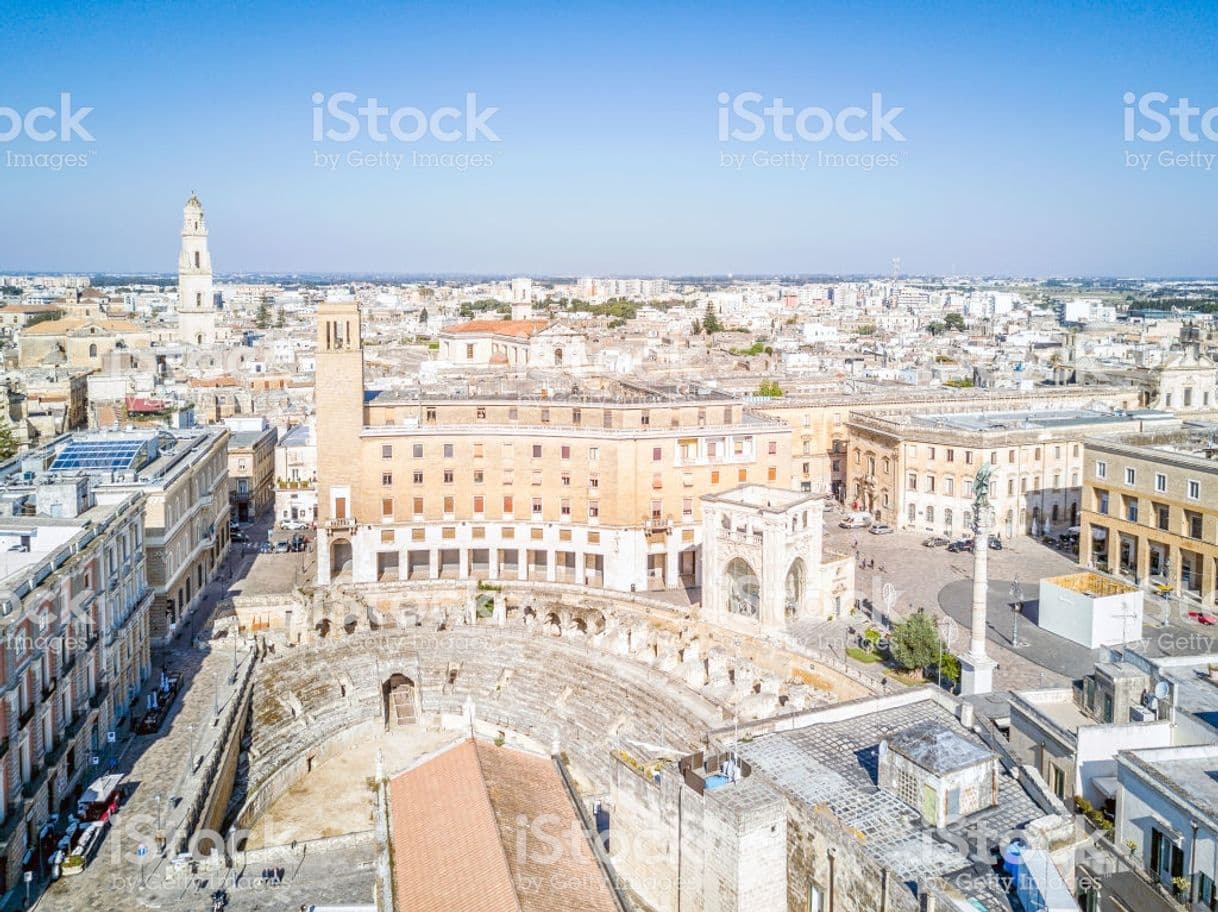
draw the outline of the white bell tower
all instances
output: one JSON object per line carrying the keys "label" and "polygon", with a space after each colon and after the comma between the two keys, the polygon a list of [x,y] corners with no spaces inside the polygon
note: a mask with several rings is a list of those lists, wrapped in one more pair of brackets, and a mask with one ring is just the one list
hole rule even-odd
{"label": "white bell tower", "polygon": [[193,193],[184,207],[181,248],[179,263],[178,337],[180,342],[190,345],[211,345],[217,341],[216,318],[211,263],[207,245],[207,232],[202,205]]}

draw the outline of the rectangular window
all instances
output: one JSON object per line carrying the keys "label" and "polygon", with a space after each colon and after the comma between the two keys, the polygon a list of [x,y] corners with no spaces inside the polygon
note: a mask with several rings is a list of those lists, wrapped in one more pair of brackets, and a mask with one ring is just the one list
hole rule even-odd
{"label": "rectangular window", "polygon": [[1136,481],[1136,472],[1134,468],[1130,467],[1126,467],[1125,472],[1125,484],[1131,486],[1135,485]]}
{"label": "rectangular window", "polygon": [[482,484],[484,481],[484,470],[478,469],[473,471],[473,480],[475,484]]}
{"label": "rectangular window", "polygon": [[429,422],[435,422],[437,417],[436,407],[430,406],[425,409],[425,420]]}
{"label": "rectangular window", "polygon": [[599,517],[599,502],[594,500],[595,501],[589,501],[588,506],[588,514],[591,519],[595,519]]}
{"label": "rectangular window", "polygon": [[582,410],[578,407],[572,409],[572,423],[577,426],[581,424],[582,420]]}
{"label": "rectangular window", "polygon": [[546,424],[550,423],[550,408],[542,408],[540,411],[540,421],[542,424]]}
{"label": "rectangular window", "polygon": [[424,454],[424,449],[422,444],[418,443],[413,444],[412,450],[412,454],[413,458],[422,458]]}
{"label": "rectangular window", "polygon": [[768,441],[768,455],[777,455],[777,441]]}
{"label": "rectangular window", "polygon": [[484,512],[484,497],[481,495],[475,495],[473,499],[473,511],[475,515],[482,515]]}
{"label": "rectangular window", "polygon": [[662,448],[658,447],[654,447],[652,451],[652,460],[657,462],[662,460]]}
{"label": "rectangular window", "polygon": [[443,458],[450,459],[454,457],[454,444],[443,444]]}
{"label": "rectangular window", "polygon": [[748,474],[747,469],[743,468],[738,470],[738,482],[742,483],[747,482]]}
{"label": "rectangular window", "polygon": [[1161,493],[1167,491],[1167,478],[1165,474],[1161,473],[1155,473],[1155,491]]}
{"label": "rectangular window", "polygon": [[1200,499],[1200,484],[1198,480],[1189,479],[1186,486],[1188,499],[1195,501]]}
{"label": "rectangular window", "polygon": [[424,498],[420,497],[413,497],[413,514],[416,518],[422,516],[424,512]]}
{"label": "rectangular window", "polygon": [[540,515],[542,512],[542,498],[538,497],[532,498],[531,509],[534,516]]}
{"label": "rectangular window", "polygon": [[1202,514],[1191,511],[1185,511],[1186,533],[1190,538],[1200,540],[1203,533],[1203,521]]}
{"label": "rectangular window", "polygon": [[1107,463],[1101,460],[1096,462],[1095,469],[1095,474],[1097,478],[1103,479],[1107,477]]}
{"label": "rectangular window", "polygon": [[385,518],[392,518],[394,511],[394,503],[392,498],[386,498],[382,500],[382,516]]}
{"label": "rectangular window", "polygon": [[414,484],[422,484],[424,479],[424,475],[421,471],[417,471],[412,473],[412,480]]}
{"label": "rectangular window", "polygon": [[588,454],[588,458],[590,462],[594,462],[599,460],[599,447],[589,447]]}
{"label": "rectangular window", "polygon": [[569,499],[564,498],[560,500],[560,515],[565,519],[569,520],[571,513],[571,503]]}
{"label": "rectangular window", "polygon": [[720,480],[720,474],[718,469],[712,469],[710,475],[711,484],[718,484]]}
{"label": "rectangular window", "polygon": [[560,448],[560,458],[564,460],[569,460],[571,457],[571,447],[568,445],[562,445]]}
{"label": "rectangular window", "polygon": [[542,454],[542,446],[536,444],[532,446],[532,458],[541,458]]}
{"label": "rectangular window", "polygon": [[508,412],[508,418],[513,421],[518,420],[519,415],[518,411],[518,407],[514,406],[510,406]]}
{"label": "rectangular window", "polygon": [[916,473],[911,472],[908,476],[907,481],[907,490],[912,491],[918,491],[918,485]]}
{"label": "rectangular window", "polygon": [[454,514],[455,510],[455,500],[453,496],[450,495],[443,498],[443,511],[446,516],[450,516]]}
{"label": "rectangular window", "polygon": [[513,498],[510,494],[503,497],[503,514],[508,517],[513,516]]}
{"label": "rectangular window", "polygon": [[571,480],[571,476],[569,472],[563,472],[560,476],[560,481],[561,485],[565,487],[570,486]]}
{"label": "rectangular window", "polygon": [[446,484],[452,484],[454,481],[454,471],[450,469],[446,469],[443,473],[443,482]]}
{"label": "rectangular window", "polygon": [[393,477],[391,472],[383,472],[382,475],[382,486],[392,486],[393,481]]}
{"label": "rectangular window", "polygon": [[479,420],[484,420],[486,417],[486,408],[483,406],[478,406],[476,409],[476,418]]}
{"label": "rectangular window", "polygon": [[383,459],[391,459],[393,455],[393,449],[392,445],[382,445],[381,450],[381,454]]}

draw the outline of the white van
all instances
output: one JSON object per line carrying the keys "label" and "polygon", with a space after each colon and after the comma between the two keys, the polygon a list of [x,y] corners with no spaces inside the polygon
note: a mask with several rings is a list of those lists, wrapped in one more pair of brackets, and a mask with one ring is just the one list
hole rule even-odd
{"label": "white van", "polygon": [[864,511],[855,511],[847,514],[839,524],[839,528],[850,529],[864,528],[871,524],[872,520],[871,513]]}

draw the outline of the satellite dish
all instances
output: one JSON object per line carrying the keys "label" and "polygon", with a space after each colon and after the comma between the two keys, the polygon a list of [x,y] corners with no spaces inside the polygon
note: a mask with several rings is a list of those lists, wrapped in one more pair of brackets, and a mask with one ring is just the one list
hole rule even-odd
{"label": "satellite dish", "polygon": [[1165,681],[1159,681],[1154,688],[1154,696],[1158,699],[1162,700],[1167,698],[1170,694],[1170,685]]}

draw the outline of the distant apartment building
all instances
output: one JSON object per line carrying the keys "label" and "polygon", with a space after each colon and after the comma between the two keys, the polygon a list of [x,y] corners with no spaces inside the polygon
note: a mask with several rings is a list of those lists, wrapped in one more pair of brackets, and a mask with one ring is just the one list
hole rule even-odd
{"label": "distant apartment building", "polygon": [[146,578],[144,513],[145,497],[140,491],[99,493],[89,474],[71,469],[35,478],[27,460],[11,460],[3,465],[3,492],[0,496],[0,624],[5,640],[0,663],[0,894],[21,889],[22,872],[32,859],[46,859],[50,850],[42,834],[51,814],[66,815],[99,768],[108,733],[125,723],[131,704],[151,670],[149,613],[153,595]]}
{"label": "distant apartment building", "polygon": [[344,578],[359,582],[426,578],[531,579],[582,583],[625,591],[697,585],[702,496],[750,483],[791,488],[790,430],[783,422],[749,411],[741,400],[691,384],[654,386],[599,377],[546,376],[512,385],[495,380],[462,383],[460,391],[404,394],[366,389],[360,313],[354,302],[330,302],[319,307],[316,389],[319,534],[318,583]]}
{"label": "distant apartment building", "polygon": [[278,442],[275,449],[275,515],[278,521],[297,521],[314,522],[317,518],[317,448],[314,424],[304,424],[291,428]]}
{"label": "distant apartment building", "polygon": [[278,437],[276,428],[269,426],[262,416],[226,418],[225,423],[231,431],[228,443],[228,478],[232,517],[238,521],[247,522],[252,521],[273,502],[275,494],[275,448]]}
{"label": "distant apartment building", "polygon": [[172,430],[107,431],[66,435],[21,457],[23,476],[30,485],[72,474],[87,474],[95,496],[101,503],[139,493],[144,499],[144,536],[147,581],[153,593],[149,624],[151,637],[158,643],[168,639],[193,612],[207,583],[211,580],[228,547],[227,428]]}
{"label": "distant apartment building", "polygon": [[897,528],[953,536],[972,529],[973,479],[983,462],[994,466],[988,497],[995,511],[995,532],[1003,538],[1060,533],[1078,524],[1084,472],[1084,439],[1096,435],[1126,432],[1156,425],[1177,425],[1170,414],[1152,411],[1035,408],[1008,412],[950,412],[921,410],[852,414],[849,421],[850,445],[847,460],[847,503]]}
{"label": "distant apartment building", "polygon": [[1218,425],[1190,424],[1181,427],[1086,441],[1080,539],[1080,562],[1142,584],[1156,584],[1165,594],[1176,594],[1214,606],[1218,565]]}

